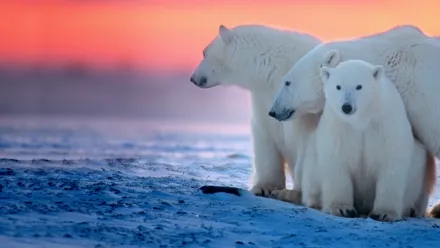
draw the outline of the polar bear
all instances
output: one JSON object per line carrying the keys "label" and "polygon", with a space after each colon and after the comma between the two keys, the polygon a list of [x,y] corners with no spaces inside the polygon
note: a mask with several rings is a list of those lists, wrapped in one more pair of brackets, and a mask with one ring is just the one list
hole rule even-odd
{"label": "polar bear", "polygon": [[[281,79],[296,61],[315,46],[322,42],[318,39],[306,34],[278,29],[260,25],[242,25],[230,29],[220,24],[218,35],[203,51],[203,59],[192,74],[190,81],[200,88],[209,88],[219,85],[236,85],[250,92],[252,101],[252,130],[254,157],[253,155],[253,169],[252,192],[257,195],[268,196],[272,190],[285,189],[286,181],[284,163],[287,163],[289,171],[293,174],[296,157],[296,152],[295,148],[298,142],[298,137],[293,130],[294,124],[280,123],[266,115],[280,86]],[[310,121],[315,121],[315,117],[311,114]],[[304,126],[307,128],[312,125],[305,122]]]}
{"label": "polar bear", "polygon": [[[400,95],[396,88],[387,78],[381,65],[373,65],[360,60],[347,60],[332,68],[324,66],[320,69],[320,76],[324,84],[325,105],[323,113],[316,132],[317,158],[317,168],[320,176],[322,187],[322,211],[337,215],[352,216],[356,210],[363,214],[371,212],[371,218],[386,221],[394,221],[402,218],[405,211],[415,207],[417,201],[425,196],[423,190],[426,153],[422,145],[414,139],[410,122],[407,117],[406,110]],[[418,209],[417,215],[423,215],[427,206],[427,199],[423,199],[425,205]],[[411,185],[406,184],[410,181]]]}
{"label": "polar bear", "polygon": [[[296,165],[295,169],[303,172],[295,174],[295,178],[298,182],[292,190],[288,189],[276,190],[272,192],[271,197],[275,199],[295,204],[301,204],[305,206],[319,210],[322,210],[321,195],[321,188],[322,186],[319,171],[317,168],[316,131],[310,131],[308,134],[307,143],[304,149],[306,151],[303,156],[305,157],[303,162]],[[425,213],[429,198],[435,188],[435,171],[432,173],[435,168],[435,160],[433,156],[428,153],[417,139],[415,141],[416,148],[412,163],[416,165],[421,163],[425,160],[425,166],[423,182],[423,190],[420,194],[414,187],[407,191],[406,198],[407,206],[404,213],[404,217],[415,217],[424,215],[429,217],[440,218],[440,203],[438,203],[427,213]],[[413,178],[409,178],[408,182],[418,182],[420,174],[412,173]],[[353,217],[357,215],[357,212],[346,212],[346,215]],[[410,204],[415,197],[419,197],[414,206]],[[423,155],[420,149],[427,154],[425,159]],[[365,211],[361,214],[366,215]],[[412,184],[408,184],[410,187]],[[297,118],[301,119],[302,117]]]}
{"label": "polar bear", "polygon": [[[280,121],[285,121],[298,118],[305,114],[318,113],[323,110],[325,101],[322,79],[319,75],[321,66],[334,67],[342,61],[353,59],[360,59],[373,64],[382,65],[385,73],[398,90],[406,107],[407,114],[415,136],[431,154],[440,157],[440,113],[440,108],[436,107],[439,103],[440,82],[436,82],[440,79],[440,42],[434,38],[426,36],[419,28],[409,25],[392,28],[387,31],[357,39],[324,43],[317,46],[300,58],[283,78],[284,85],[279,92],[269,114]],[[430,165],[428,169],[427,188],[432,188],[435,184],[435,166]]]}
{"label": "polar bear", "polygon": [[[317,128],[310,136],[302,183],[302,203],[309,207],[320,208],[325,212],[340,216],[353,217],[359,214],[367,215],[371,212],[371,217],[378,220],[391,221],[400,219],[404,216],[424,216],[427,207],[430,189],[425,190],[425,173],[428,163],[433,163],[422,145],[413,136],[402,99],[395,87],[384,74],[383,66],[375,66],[362,60],[348,60],[339,64],[335,69],[323,66],[320,70],[320,76],[324,83],[325,104],[324,111]],[[289,189],[281,193],[273,192],[276,197],[283,195],[289,199]],[[406,184],[410,181],[411,185]]]}

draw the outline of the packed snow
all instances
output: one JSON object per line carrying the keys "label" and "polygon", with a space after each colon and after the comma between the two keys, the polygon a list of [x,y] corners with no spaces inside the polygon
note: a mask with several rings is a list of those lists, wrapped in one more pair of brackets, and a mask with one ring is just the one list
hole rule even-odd
{"label": "packed snow", "polygon": [[[55,247],[60,248],[77,247],[281,247],[434,247],[440,244],[440,219],[414,218],[396,223],[382,223],[371,219],[359,218],[351,219],[331,216],[314,210],[267,198],[253,196],[248,190],[252,158],[251,138],[248,126],[185,124],[136,121],[124,122],[111,120],[93,121],[88,120],[22,119],[0,119],[0,247]],[[230,186],[241,188],[240,196],[225,193],[205,194],[199,188],[205,185]],[[430,200],[430,207],[440,200],[438,189]]]}

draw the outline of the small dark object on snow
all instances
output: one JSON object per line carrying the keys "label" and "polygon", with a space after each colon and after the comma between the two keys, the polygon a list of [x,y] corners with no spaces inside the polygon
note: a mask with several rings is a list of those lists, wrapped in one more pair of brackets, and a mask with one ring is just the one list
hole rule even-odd
{"label": "small dark object on snow", "polygon": [[206,185],[207,186],[203,186],[199,189],[205,194],[224,193],[232,194],[235,195],[240,196],[240,189],[235,187],[220,186],[216,186]]}

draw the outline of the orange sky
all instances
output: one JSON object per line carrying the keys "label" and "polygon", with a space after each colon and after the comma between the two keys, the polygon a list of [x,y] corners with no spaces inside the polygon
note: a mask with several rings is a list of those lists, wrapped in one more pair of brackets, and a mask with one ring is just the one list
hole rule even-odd
{"label": "orange sky", "polygon": [[384,30],[398,24],[414,24],[423,29],[429,35],[440,35],[440,24],[439,19],[440,1],[428,0],[298,0],[267,0],[234,0],[204,0],[149,0],[141,1],[127,0],[121,1],[42,1],[2,0],[0,4],[0,60],[31,61],[49,60],[53,61],[82,60],[101,66],[112,65],[123,60],[131,60],[142,69],[158,71],[191,70],[201,58],[202,49],[217,33],[219,23],[232,27],[239,24],[257,23],[283,27],[310,33],[326,40],[354,37]]}

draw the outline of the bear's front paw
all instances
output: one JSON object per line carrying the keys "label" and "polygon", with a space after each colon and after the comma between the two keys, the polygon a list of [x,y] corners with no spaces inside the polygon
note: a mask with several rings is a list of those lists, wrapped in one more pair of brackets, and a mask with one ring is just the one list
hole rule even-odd
{"label": "bear's front paw", "polygon": [[271,198],[287,202],[299,205],[300,203],[301,205],[301,191],[295,190],[283,189],[285,190],[276,190],[271,193]]}
{"label": "bear's front paw", "polygon": [[373,211],[369,216],[370,218],[375,220],[377,221],[388,222],[392,222],[402,220],[402,217],[398,215],[399,214],[395,211]]}
{"label": "bear's front paw", "polygon": [[359,216],[355,208],[351,206],[342,206],[338,205],[340,206],[335,206],[329,207],[323,210],[323,212],[333,215],[343,217],[354,218]]}
{"label": "bear's front paw", "polygon": [[252,188],[251,190],[253,194],[257,196],[270,197],[272,192],[278,190],[283,190],[284,188],[277,186],[273,185],[269,185],[268,184],[261,186],[262,185],[257,185]]}

